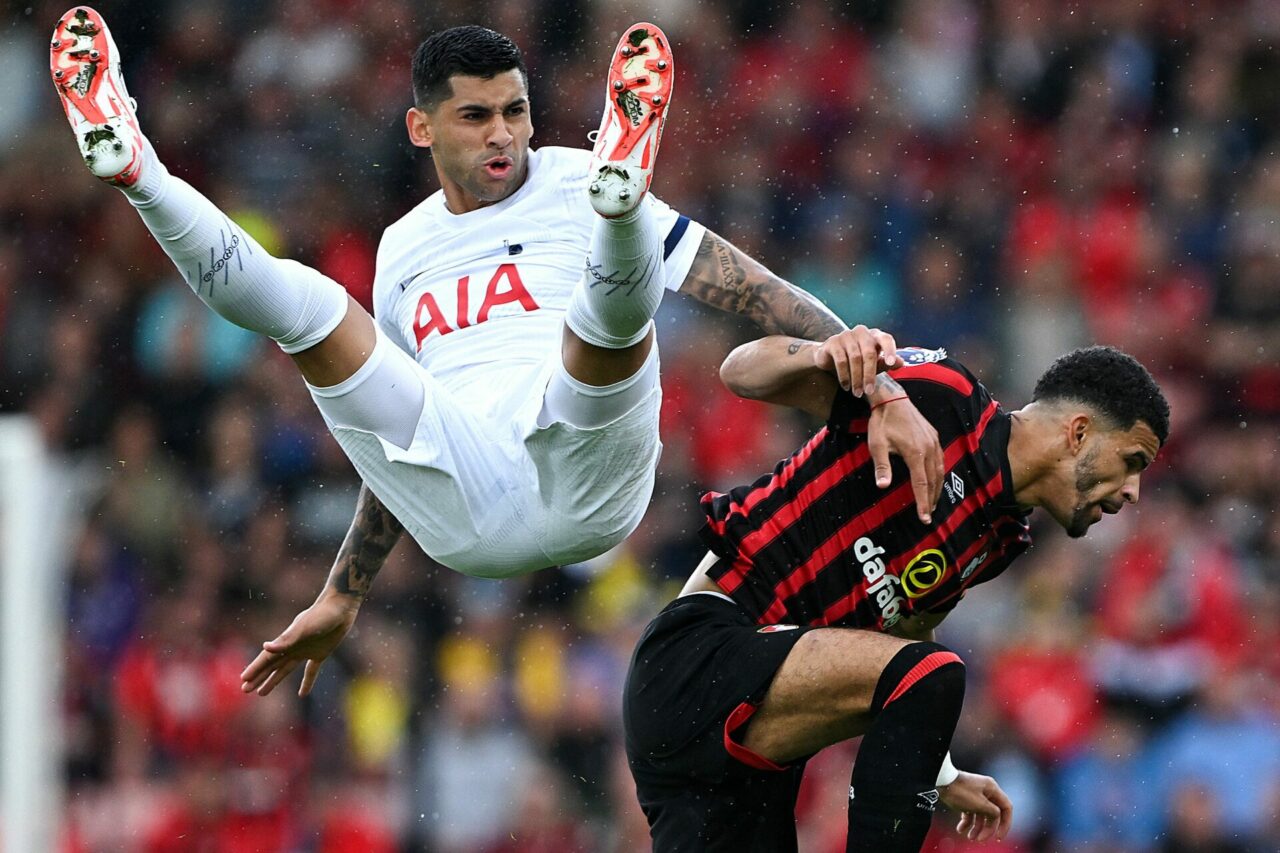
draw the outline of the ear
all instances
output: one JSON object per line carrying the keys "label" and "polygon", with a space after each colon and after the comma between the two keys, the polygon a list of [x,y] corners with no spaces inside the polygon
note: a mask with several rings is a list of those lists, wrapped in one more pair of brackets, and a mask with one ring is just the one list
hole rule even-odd
{"label": "ear", "polygon": [[433,143],[433,136],[430,116],[426,111],[416,107],[411,107],[406,114],[406,124],[410,140],[414,146],[422,148],[430,148]]}
{"label": "ear", "polygon": [[1067,426],[1067,446],[1070,453],[1075,456],[1080,452],[1085,441],[1093,426],[1091,418],[1087,414],[1081,413],[1076,413],[1069,420]]}

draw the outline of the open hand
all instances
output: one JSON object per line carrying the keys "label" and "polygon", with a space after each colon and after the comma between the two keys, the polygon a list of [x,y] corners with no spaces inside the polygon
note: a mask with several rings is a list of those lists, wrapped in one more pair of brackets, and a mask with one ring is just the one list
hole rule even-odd
{"label": "open hand", "polygon": [[263,643],[263,651],[242,671],[242,691],[248,693],[256,690],[259,695],[266,696],[301,663],[306,664],[298,696],[305,696],[310,693],[322,664],[346,636],[353,624],[359,609],[359,599],[326,590],[310,607],[298,614],[287,628],[276,639]]}

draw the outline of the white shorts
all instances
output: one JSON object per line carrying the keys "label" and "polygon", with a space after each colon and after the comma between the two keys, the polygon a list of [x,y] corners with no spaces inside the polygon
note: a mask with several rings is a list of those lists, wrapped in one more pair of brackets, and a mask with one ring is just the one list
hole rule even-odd
{"label": "white shorts", "polygon": [[376,432],[348,424],[356,419],[333,404],[358,389],[364,369],[335,389],[310,389],[333,434],[368,487],[400,521],[429,556],[448,567],[475,577],[506,577],[596,557],[626,538],[639,524],[652,494],[661,446],[658,427],[661,397],[654,347],[650,386],[635,405],[607,425],[586,429],[559,420],[538,426],[547,385],[561,364],[556,347],[508,421],[495,424],[458,404],[452,392],[379,332],[381,358],[403,360],[393,365],[406,378],[409,364],[422,389],[422,407],[412,439],[402,448]]}

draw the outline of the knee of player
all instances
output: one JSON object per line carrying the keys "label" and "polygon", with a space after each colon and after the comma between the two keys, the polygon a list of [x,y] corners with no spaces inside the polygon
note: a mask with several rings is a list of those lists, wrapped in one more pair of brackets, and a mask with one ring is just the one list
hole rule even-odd
{"label": "knee of player", "polygon": [[914,702],[923,702],[938,710],[953,710],[958,713],[964,697],[966,678],[966,668],[961,658],[948,648],[937,643],[922,641],[910,643],[903,647],[886,666],[881,675],[873,701],[872,710],[877,713],[893,703],[909,698]]}

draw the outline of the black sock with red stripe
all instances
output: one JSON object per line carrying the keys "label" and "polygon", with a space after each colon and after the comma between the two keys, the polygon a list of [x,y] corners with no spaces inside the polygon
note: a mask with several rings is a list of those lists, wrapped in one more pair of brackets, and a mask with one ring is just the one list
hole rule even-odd
{"label": "black sock with red stripe", "polygon": [[937,800],[936,779],[959,718],[965,689],[965,667],[958,656],[937,643],[919,642],[904,646],[885,668],[878,681],[871,709],[876,716],[859,749],[851,780],[846,853],[918,853],[926,838]]}

